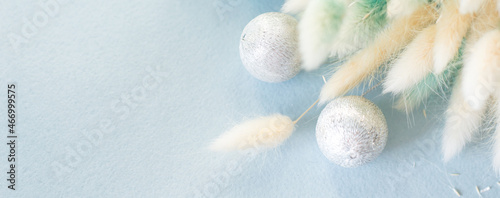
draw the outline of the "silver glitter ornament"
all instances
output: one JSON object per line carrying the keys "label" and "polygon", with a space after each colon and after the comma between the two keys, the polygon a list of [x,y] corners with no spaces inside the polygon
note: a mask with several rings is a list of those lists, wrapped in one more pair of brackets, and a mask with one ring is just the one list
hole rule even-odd
{"label": "silver glitter ornament", "polygon": [[240,57],[245,67],[251,75],[263,81],[270,82],[280,82],[288,80],[294,77],[300,70],[300,55],[298,49],[297,20],[291,16],[286,14],[275,12],[270,12],[259,15],[248,23],[244,29],[240,39]]}
{"label": "silver glitter ornament", "polygon": [[381,110],[374,104],[370,101],[360,96],[346,96],[334,100],[327,105],[322,111],[318,119],[316,129],[316,136],[318,145],[323,154],[331,161],[343,167],[355,167],[366,163],[376,158],[382,151],[386,145],[388,133],[387,124],[384,116]]}

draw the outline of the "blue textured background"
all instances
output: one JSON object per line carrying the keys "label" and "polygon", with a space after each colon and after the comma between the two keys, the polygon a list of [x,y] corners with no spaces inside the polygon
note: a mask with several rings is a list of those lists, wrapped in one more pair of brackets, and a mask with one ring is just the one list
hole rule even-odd
{"label": "blue textured background", "polygon": [[[389,139],[385,150],[375,161],[358,168],[346,169],[330,163],[321,153],[315,142],[314,130],[317,117],[322,108],[315,108],[299,123],[298,128],[287,142],[279,148],[263,153],[212,153],[205,148],[210,141],[245,118],[279,112],[295,118],[315,100],[323,83],[320,76],[329,73],[329,68],[310,73],[302,72],[292,80],[278,84],[268,84],[252,78],[245,70],[240,61],[238,49],[240,32],[250,20],[261,13],[278,10],[283,2],[266,0],[148,1],[84,1],[58,0],[59,10],[28,35],[23,35],[23,28],[46,13],[37,1],[4,1],[0,1],[0,120],[4,120],[0,126],[0,197],[286,197],[457,197],[450,187],[454,186],[466,197],[477,197],[475,186],[492,188],[483,197],[497,197],[500,193],[500,187],[491,166],[489,136],[485,134],[474,143],[469,145],[460,156],[446,165],[441,162],[440,141],[444,107],[442,99],[436,97],[424,106],[408,115],[392,108],[394,97],[380,94],[379,88],[366,96],[379,106],[386,116],[389,128]],[[6,84],[14,81],[18,86],[18,170],[17,191],[7,190],[7,147]],[[27,39],[18,45],[10,42],[16,35]],[[423,114],[423,109],[427,109],[427,118]],[[458,172],[461,176],[449,176]]]}

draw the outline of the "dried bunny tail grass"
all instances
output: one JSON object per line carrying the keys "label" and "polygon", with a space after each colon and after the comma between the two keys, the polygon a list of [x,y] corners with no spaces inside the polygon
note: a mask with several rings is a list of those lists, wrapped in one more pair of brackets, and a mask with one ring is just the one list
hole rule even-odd
{"label": "dried bunny tail grass", "polygon": [[249,120],[238,125],[229,130],[213,141],[209,147],[209,149],[216,151],[227,151],[242,150],[251,148],[258,149],[264,149],[275,148],[288,139],[294,130],[295,124],[309,111],[317,104],[319,100],[317,100],[294,121],[293,121],[287,116],[276,114],[269,116],[256,118],[256,119]]}
{"label": "dried bunny tail grass", "polygon": [[[462,56],[468,57],[468,55],[461,51],[469,52],[474,43],[477,42],[477,38],[484,34],[484,32],[494,28],[493,22],[497,20],[497,15],[492,17],[488,15],[489,11],[478,15],[471,27],[471,29],[468,33],[466,43],[463,42],[457,56],[455,56],[455,61],[450,62],[443,73],[438,75],[430,74],[421,82],[410,90],[405,91],[401,97],[396,103],[396,108],[408,111],[410,111],[416,107],[429,97],[432,93],[438,93],[438,90],[453,82],[458,70],[461,69],[461,60]],[[488,21],[476,21],[481,18],[488,19]],[[487,11],[487,10],[491,11],[491,8],[482,7]],[[462,49],[467,48],[466,51]]]}
{"label": "dried bunny tail grass", "polygon": [[364,49],[360,51],[355,55],[337,71],[333,75],[322,89],[320,96],[320,103],[324,103],[328,101],[344,94],[356,86],[373,73],[386,61],[394,54],[398,52],[412,40],[419,31],[435,21],[437,14],[434,3],[430,5],[422,6],[409,16],[400,18],[394,21],[390,27],[379,34],[374,42]]}
{"label": "dried bunny tail grass", "polygon": [[286,0],[286,1],[282,7],[281,10],[283,13],[292,14],[298,14],[304,11],[311,0]]}
{"label": "dried bunny tail grass", "polygon": [[[478,84],[491,79],[478,77],[479,73],[484,73],[484,67],[489,67],[485,65],[484,60],[489,59],[497,59],[492,57],[499,55],[488,56],[491,58],[484,58],[485,54],[478,54],[476,50],[484,51],[480,48],[489,47],[497,47],[497,45],[487,44],[486,40],[498,37],[493,34],[499,34],[492,31],[492,35],[484,34],[487,32],[495,29],[499,22],[498,12],[493,1],[489,0],[482,6],[480,6],[479,10],[471,25],[470,29],[466,37],[466,49],[464,69],[462,72],[463,77],[456,84],[451,98],[447,113],[447,118],[443,138],[443,150],[444,160],[447,161],[460,152],[465,144],[471,140],[473,134],[477,131],[486,110],[487,105],[483,97],[482,102],[471,103],[470,98],[472,96],[476,97],[475,88]],[[498,140],[494,146],[494,159],[493,166],[498,170],[500,166],[500,160],[498,156]],[[477,63],[473,61],[482,59],[482,63]],[[497,49],[492,53],[498,53]],[[495,136],[498,137],[498,130]],[[488,75],[494,75],[493,73]]]}
{"label": "dried bunny tail grass", "polygon": [[446,0],[443,4],[440,17],[437,23],[437,29],[435,41],[435,45],[433,49],[434,71],[435,74],[439,74],[443,72],[450,61],[454,58],[458,51],[461,45],[462,41],[466,34],[471,24],[473,18],[473,14],[459,14],[459,5],[457,0]]}
{"label": "dried bunny tail grass", "polygon": [[480,109],[476,110],[471,108],[463,97],[460,86],[461,86],[461,82],[460,77],[454,87],[452,95],[450,99],[448,108],[446,114],[446,121],[443,134],[442,145],[443,160],[446,162],[448,161],[458,154],[462,150],[466,143],[470,141],[473,135],[478,129],[482,121],[482,118],[485,112],[485,106]]}
{"label": "dried bunny tail grass", "polygon": [[348,7],[337,37],[334,42],[332,50],[332,55],[342,59],[369,44],[373,39],[386,25],[386,0],[358,0],[352,2]]}
{"label": "dried bunny tail grass", "polygon": [[460,0],[460,13],[464,14],[473,13],[477,12],[484,3],[486,1],[493,1],[491,0]]}
{"label": "dried bunny tail grass", "polygon": [[432,48],[434,45],[434,40],[436,33],[436,25],[431,25],[422,31],[408,46],[391,67],[384,83],[384,93],[392,92],[394,94],[398,94],[408,89],[417,84],[431,72],[432,66]]}
{"label": "dried bunny tail grass", "polygon": [[411,14],[423,5],[427,3],[429,1],[425,0],[389,0],[387,6],[387,14],[389,18],[397,18],[407,16]]}
{"label": "dried bunny tail grass", "polygon": [[431,73],[427,75],[424,79],[417,84],[411,88],[404,91],[396,102],[395,108],[406,111],[406,112],[410,112],[426,100],[433,94],[445,94],[445,90],[449,85],[453,83],[458,72],[461,69],[462,63],[458,56],[454,61],[450,62],[445,71],[438,75]]}
{"label": "dried bunny tail grass", "polygon": [[289,117],[279,114],[274,114],[274,115],[258,118],[244,122],[234,127],[220,136],[219,138],[215,139],[209,147],[211,150],[218,151],[226,151],[241,150],[251,148],[261,149],[266,148],[272,148],[276,147],[286,140],[292,133],[294,129],[294,122]]}
{"label": "dried bunny tail grass", "polygon": [[299,30],[299,47],[302,58],[302,67],[308,71],[316,69],[325,61],[331,52],[331,46],[340,28],[346,7],[346,4],[344,0],[312,0],[308,5],[303,14],[298,26]]}
{"label": "dried bunny tail grass", "polygon": [[475,44],[471,45],[469,49],[466,52],[462,77],[462,85],[461,89],[464,99],[467,101],[471,108],[476,110],[484,107],[490,96],[498,88],[500,73],[500,30],[496,29],[483,35]]}

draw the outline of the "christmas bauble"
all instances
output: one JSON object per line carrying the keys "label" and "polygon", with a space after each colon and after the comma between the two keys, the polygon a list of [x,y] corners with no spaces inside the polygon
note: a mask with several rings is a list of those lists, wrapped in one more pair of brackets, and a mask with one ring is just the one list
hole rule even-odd
{"label": "christmas bauble", "polygon": [[300,70],[300,55],[298,49],[297,20],[291,16],[286,14],[275,12],[270,12],[259,15],[248,23],[244,29],[240,39],[240,57],[245,67],[251,75],[263,81],[270,82],[280,82],[288,80],[294,77]]}
{"label": "christmas bauble", "polygon": [[384,116],[381,110],[374,104],[365,98],[358,96],[346,96],[331,101],[322,111],[318,119],[316,129],[316,136],[318,145],[323,154],[331,161],[343,167],[355,167],[366,163],[376,158],[382,151],[386,145],[388,133],[387,124]]}

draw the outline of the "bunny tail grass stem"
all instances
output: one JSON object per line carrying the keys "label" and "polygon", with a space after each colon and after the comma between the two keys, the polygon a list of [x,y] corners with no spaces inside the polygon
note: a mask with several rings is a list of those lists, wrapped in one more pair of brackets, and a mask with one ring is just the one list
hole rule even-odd
{"label": "bunny tail grass stem", "polygon": [[337,97],[343,95],[360,83],[374,72],[393,55],[398,52],[408,44],[416,35],[420,31],[436,20],[437,16],[437,12],[434,4],[430,4],[425,6],[422,6],[409,16],[403,17],[395,20],[390,27],[379,34],[374,42],[366,48],[362,50],[355,55],[337,71],[333,75],[323,87],[320,96],[320,103],[324,103]]}
{"label": "bunny tail grass stem", "polygon": [[380,81],[375,85],[373,86],[362,94],[361,97],[363,97],[367,94],[372,91],[383,83],[382,79],[381,81]]}
{"label": "bunny tail grass stem", "polygon": [[309,111],[311,111],[309,110],[313,108],[311,107],[314,107],[319,101],[319,99],[317,100],[304,112],[294,121],[292,122],[295,124]]}

